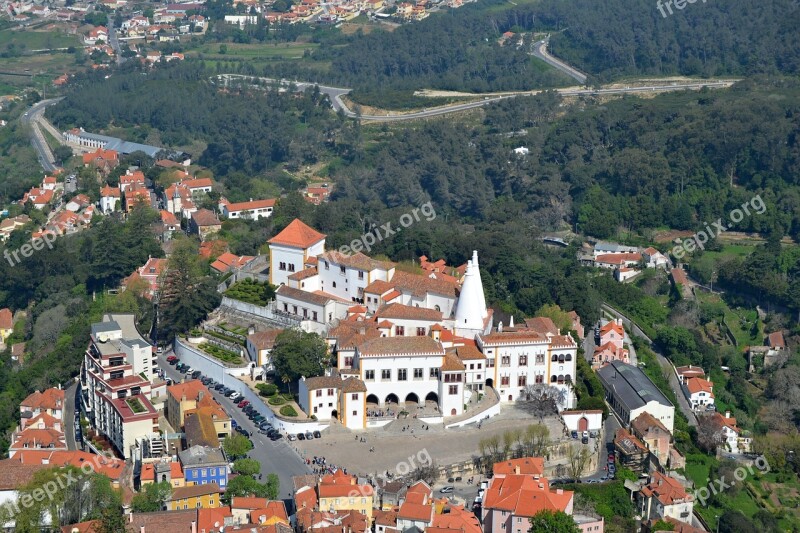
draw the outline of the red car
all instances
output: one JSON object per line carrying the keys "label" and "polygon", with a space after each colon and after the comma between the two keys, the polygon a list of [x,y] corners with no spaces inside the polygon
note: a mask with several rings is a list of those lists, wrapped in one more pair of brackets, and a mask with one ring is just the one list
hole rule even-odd
{"label": "red car", "polygon": [[242,401],[237,404],[237,405],[239,408],[243,408],[250,404],[250,402],[246,400],[242,400]]}
{"label": "red car", "polygon": [[176,356],[172,355],[170,356],[168,356],[166,360],[169,362],[177,361],[179,359]]}

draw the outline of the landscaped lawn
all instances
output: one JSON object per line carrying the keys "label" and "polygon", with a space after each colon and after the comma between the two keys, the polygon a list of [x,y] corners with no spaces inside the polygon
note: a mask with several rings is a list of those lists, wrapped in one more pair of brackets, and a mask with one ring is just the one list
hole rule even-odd
{"label": "landscaped lawn", "polygon": [[249,279],[245,279],[236,283],[224,292],[225,296],[248,303],[265,307],[274,295],[274,290],[272,290],[268,283],[261,283]]}
{"label": "landscaped lawn", "polygon": [[224,362],[235,364],[241,363],[243,359],[239,355],[206,342],[199,345],[199,347],[208,354]]}

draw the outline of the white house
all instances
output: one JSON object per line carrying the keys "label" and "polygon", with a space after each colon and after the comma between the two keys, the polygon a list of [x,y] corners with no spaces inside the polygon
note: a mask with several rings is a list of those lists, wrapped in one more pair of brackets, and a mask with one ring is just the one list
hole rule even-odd
{"label": "white house", "polygon": [[268,241],[270,257],[270,284],[278,286],[287,284],[289,275],[303,270],[307,260],[311,257],[315,257],[325,252],[325,235],[311,228],[297,218],[279,233]]}
{"label": "white house", "polygon": [[714,404],[713,383],[710,381],[700,377],[692,377],[685,380],[682,387],[683,391],[693,410],[708,410],[713,409]]}
{"label": "white house", "polygon": [[103,214],[107,214],[115,211],[120,208],[121,200],[121,192],[119,187],[113,187],[106,185],[100,190],[100,209]]}
{"label": "white house", "polygon": [[223,216],[230,219],[237,219],[258,220],[262,218],[267,218],[271,216],[276,202],[276,199],[250,200],[246,202],[232,203],[223,197],[219,202],[219,209]]}
{"label": "white house", "polygon": [[280,329],[273,329],[248,334],[246,342],[246,348],[249,358],[259,366],[264,367],[265,370],[269,371],[273,369],[273,365],[269,356],[275,343],[276,337],[284,330]]}
{"label": "white house", "polygon": [[352,302],[363,303],[365,289],[373,280],[388,281],[395,274],[395,265],[390,262],[380,261],[372,259],[360,252],[350,255],[346,255],[336,251],[329,251],[321,254],[317,257],[317,269],[319,277],[320,290]]}
{"label": "white house", "polygon": [[667,268],[669,265],[669,261],[667,257],[653,247],[649,247],[642,251],[642,256],[648,268]]}
{"label": "white house", "polygon": [[687,492],[678,480],[654,470],[650,482],[641,489],[639,495],[639,510],[643,520],[670,518],[683,522],[692,522],[692,518],[694,497]]}

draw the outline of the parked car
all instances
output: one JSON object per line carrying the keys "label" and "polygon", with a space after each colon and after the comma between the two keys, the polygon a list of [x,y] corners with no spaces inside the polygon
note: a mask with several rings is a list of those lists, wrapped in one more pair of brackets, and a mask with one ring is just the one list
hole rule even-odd
{"label": "parked car", "polygon": [[305,435],[302,433],[298,433],[297,435],[297,439],[300,440],[305,440]]}
{"label": "parked car", "polygon": [[172,355],[170,357],[169,355],[166,359],[168,363],[173,364],[177,363],[179,360],[176,356]]}
{"label": "parked car", "polygon": [[581,441],[583,445],[584,444],[588,444],[589,442],[589,438],[587,437],[582,437]]}
{"label": "parked car", "polygon": [[447,479],[448,483],[452,483],[455,482],[455,478],[453,477],[451,477]]}
{"label": "parked car", "polygon": [[599,432],[597,430],[593,430],[589,432],[590,439],[591,438],[596,438],[599,436]]}
{"label": "parked car", "polygon": [[238,391],[234,391],[230,396],[231,400],[239,400],[242,396]]}
{"label": "parked car", "polygon": [[162,346],[158,346],[157,349],[157,354],[162,354],[164,350]]}
{"label": "parked car", "polygon": [[231,389],[226,389],[224,392],[224,396],[229,397],[230,397],[236,392]]}
{"label": "parked car", "polygon": [[314,436],[312,432],[311,431],[307,431],[305,434],[306,440],[313,440],[314,438]]}
{"label": "parked car", "polygon": [[259,428],[258,432],[259,434],[263,434],[264,435],[269,436],[270,432],[268,430]]}
{"label": "parked car", "polygon": [[318,430],[317,430],[313,432],[313,436],[316,438],[321,438],[322,436],[320,431]]}
{"label": "parked car", "polygon": [[[279,440],[284,437],[277,431],[268,436],[271,439],[269,440],[275,441]],[[292,440],[291,437],[290,440]]]}
{"label": "parked car", "polygon": [[250,405],[250,402],[247,400],[241,400],[237,405],[237,407],[242,408],[242,409]]}
{"label": "parked car", "polygon": [[[454,487],[450,485],[448,485],[443,487],[438,491],[443,494],[451,493],[454,491]],[[477,497],[476,500],[477,501],[478,501]]]}
{"label": "parked car", "polygon": [[235,430],[242,435],[249,438],[250,434],[248,431],[240,426],[238,426]]}
{"label": "parked car", "polygon": [[578,432],[576,431],[572,431],[571,434],[572,438],[574,439],[578,439]]}
{"label": "parked car", "polygon": [[225,386],[221,383],[216,383],[213,388],[217,391],[221,391],[225,389]]}
{"label": "parked car", "polygon": [[611,462],[615,461],[615,454],[613,453],[609,453],[608,456],[608,460]]}
{"label": "parked car", "polygon": [[199,371],[196,370],[190,373],[193,379],[200,379],[202,375],[203,374]]}
{"label": "parked car", "polygon": [[168,386],[172,386],[174,383],[172,379],[171,378],[167,378],[166,381],[166,385]]}
{"label": "parked car", "polygon": [[583,431],[582,433],[582,437],[584,438],[588,438],[589,436],[589,432],[587,431]]}
{"label": "parked car", "polygon": [[176,364],[176,370],[180,372],[182,372],[183,368],[185,368],[185,366],[183,363],[179,362],[177,363]]}
{"label": "parked car", "polygon": [[462,477],[461,476],[457,476],[455,479],[456,482],[458,482],[462,481]]}
{"label": "parked car", "polygon": [[238,426],[238,424],[235,419],[231,419],[231,424],[234,429],[235,430]]}
{"label": "parked car", "polygon": [[297,439],[296,435],[292,434],[289,434],[288,436],[288,440],[291,441],[296,441]]}

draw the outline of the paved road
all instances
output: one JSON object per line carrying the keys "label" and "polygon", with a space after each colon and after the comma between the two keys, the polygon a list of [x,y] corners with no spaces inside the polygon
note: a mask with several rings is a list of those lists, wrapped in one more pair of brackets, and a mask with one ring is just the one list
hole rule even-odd
{"label": "paved road", "polygon": [[22,123],[30,128],[32,145],[36,151],[40,163],[46,172],[52,172],[56,170],[56,167],[53,155],[39,127],[38,120],[43,114],[46,107],[54,104],[61,100],[61,98],[40,101],[31,107],[28,111],[24,113],[20,119]]}
{"label": "paved road", "polygon": [[65,435],[68,450],[76,450],[81,449],[77,444],[75,438],[75,417],[76,395],[78,392],[78,382],[73,382],[65,391],[65,407],[63,416]]}
{"label": "paved road", "polygon": [[123,58],[122,56],[118,38],[113,22],[108,25],[108,29],[109,43],[115,52],[116,56],[116,61],[118,65],[120,65],[125,62],[127,58]]}
{"label": "paved road", "polygon": [[[447,105],[421,111],[402,114],[368,115],[357,113],[346,106],[341,97],[351,92],[349,88],[339,88],[319,85],[309,82],[301,82],[249,76],[234,74],[222,74],[214,77],[221,79],[224,83],[234,79],[257,80],[261,83],[274,84],[280,84],[287,87],[294,85],[299,92],[315,86],[319,88],[320,92],[328,96],[334,111],[342,111],[348,118],[356,118],[368,122],[391,122],[412,120],[428,118],[482,107],[501,100],[521,96],[538,94],[543,91],[531,91],[512,93],[500,96],[487,96],[482,100],[466,103]],[[590,96],[663,92],[670,92],[688,90],[698,90],[706,87],[711,88],[724,88],[729,87],[738,80],[683,83],[679,84],[632,86],[621,88],[597,89],[556,89],[555,91],[564,96]]]}
{"label": "paved road", "polygon": [[547,52],[547,44],[548,46],[550,36],[548,34],[548,37],[535,43],[533,43],[531,55],[545,62],[576,80],[583,85],[586,83],[587,75],[554,57]]}
{"label": "paved road", "polygon": [[[285,438],[275,442],[271,441],[263,435],[258,434],[255,426],[233,403],[229,398],[212,390],[212,394],[239,426],[244,428],[251,433],[251,439],[254,444],[254,448],[248,456],[261,462],[261,474],[276,473],[280,480],[280,497],[285,498],[293,492],[292,476],[311,473],[310,469],[305,465],[289,442]],[[167,376],[177,383],[185,376],[174,369],[174,367],[166,362],[166,357],[173,354],[169,351],[158,357],[158,364],[165,372]],[[236,379],[228,375],[231,380]]]}

